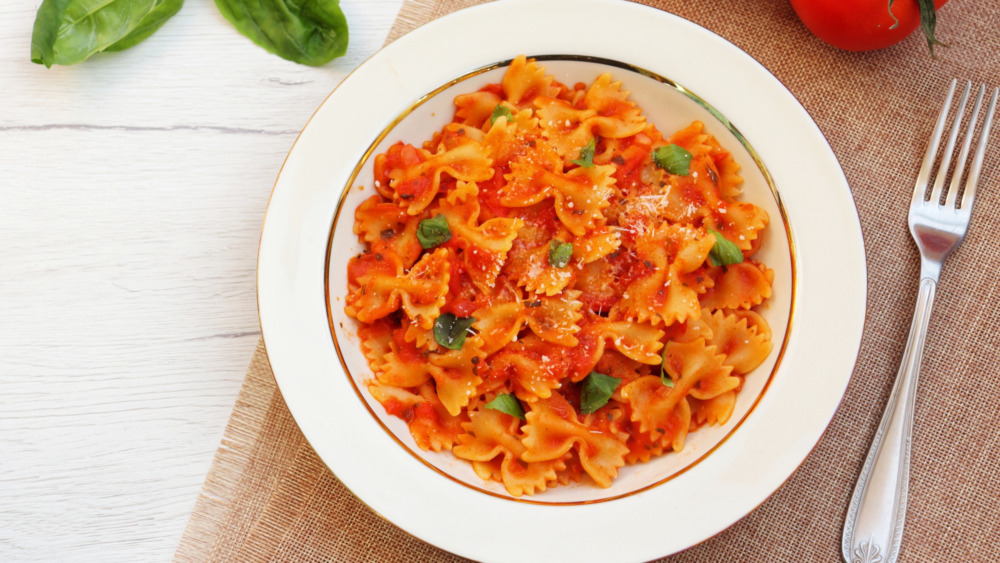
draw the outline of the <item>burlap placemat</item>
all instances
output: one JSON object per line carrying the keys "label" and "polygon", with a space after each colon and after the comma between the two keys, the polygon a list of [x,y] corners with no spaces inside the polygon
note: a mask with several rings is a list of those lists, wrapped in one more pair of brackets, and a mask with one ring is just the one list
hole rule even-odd
{"label": "burlap placemat", "polygon": [[[908,235],[905,219],[912,185],[928,135],[950,78],[959,77],[994,85],[1000,81],[1000,13],[993,0],[954,0],[939,11],[939,36],[951,45],[932,60],[917,35],[892,49],[859,55],[829,48],[805,31],[786,0],[662,0],[646,2],[694,21],[735,43],[775,74],[805,106],[829,140],[851,183],[864,231],[869,271],[869,308],[859,360],[843,404],[824,437],[797,472],[761,507],[720,535],[673,557],[669,561],[839,561],[840,538],[848,500],[894,379],[909,326],[918,277],[918,254]],[[1000,488],[993,482],[1000,469],[1000,436],[997,398],[1000,394],[1000,221],[1000,139],[995,139],[983,169],[976,212],[970,234],[945,269],[925,352],[914,434],[909,503],[901,559],[905,561],[1000,561]],[[258,347],[216,458],[176,555],[178,561],[445,561],[460,559],[411,537],[370,511],[341,485],[306,443],[277,391],[262,347]],[[406,0],[389,40],[420,24],[476,1]]]}

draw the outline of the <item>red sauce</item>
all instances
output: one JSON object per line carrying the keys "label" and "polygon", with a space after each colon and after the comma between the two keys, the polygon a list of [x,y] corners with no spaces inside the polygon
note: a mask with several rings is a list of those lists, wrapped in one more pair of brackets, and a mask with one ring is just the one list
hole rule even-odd
{"label": "red sauce", "polygon": [[415,418],[436,422],[438,419],[437,413],[432,405],[428,403],[420,403],[414,406]]}
{"label": "red sauce", "polygon": [[507,184],[504,175],[510,172],[506,165],[501,167],[495,167],[493,177],[488,180],[476,183],[479,189],[479,202],[481,206],[481,214],[478,221],[482,222],[497,217],[505,217],[509,216],[511,209],[503,205],[500,200],[501,196],[500,189]]}
{"label": "red sauce", "polygon": [[414,363],[421,362],[423,359],[421,352],[416,346],[414,342],[406,342],[404,336],[406,329],[400,328],[393,331],[393,338],[396,345],[396,350],[397,354],[402,361],[408,363]]}
{"label": "red sauce", "polygon": [[360,278],[373,273],[379,273],[393,277],[397,275],[397,260],[394,255],[380,252],[381,248],[377,247],[372,251],[349,259],[347,271],[349,284],[359,285]]}
{"label": "red sauce", "polygon": [[450,313],[458,317],[467,317],[472,316],[472,312],[479,308],[479,305],[475,302],[463,297],[458,297],[446,303],[441,309],[442,313]]}
{"label": "red sauce", "polygon": [[642,185],[641,172],[641,166],[650,154],[651,148],[648,144],[636,142],[630,145],[619,155],[621,159],[614,162],[619,163],[614,174],[616,181],[616,187],[627,197],[631,193]]}
{"label": "red sauce", "polygon": [[482,92],[487,92],[495,95],[501,98],[505,97],[504,96],[502,84],[498,83],[490,83],[479,90]]}

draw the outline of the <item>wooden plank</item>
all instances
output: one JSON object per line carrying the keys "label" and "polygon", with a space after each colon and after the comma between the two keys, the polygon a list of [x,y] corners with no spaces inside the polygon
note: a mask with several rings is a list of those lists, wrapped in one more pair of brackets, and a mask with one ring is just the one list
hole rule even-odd
{"label": "wooden plank", "polygon": [[0,499],[0,561],[163,561],[171,558],[211,462],[260,333],[256,314],[255,271],[259,230],[273,181],[300,128],[336,83],[380,47],[402,0],[342,1],[351,25],[352,43],[348,56],[321,68],[303,67],[268,54],[240,35],[216,11],[212,2],[187,2],[181,12],[145,43],[123,53],[102,55],[77,66],[47,69],[29,62],[28,47],[37,1],[0,3],[0,213]]}

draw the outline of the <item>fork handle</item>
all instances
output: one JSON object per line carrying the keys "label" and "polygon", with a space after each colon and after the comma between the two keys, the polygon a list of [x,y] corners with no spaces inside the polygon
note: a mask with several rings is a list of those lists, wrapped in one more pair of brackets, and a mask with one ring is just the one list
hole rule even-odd
{"label": "fork handle", "polygon": [[846,563],[895,563],[899,554],[906,508],[914,406],[919,372],[926,334],[937,285],[937,272],[924,270],[922,274],[913,320],[900,367],[888,403],[858,479],[848,510],[842,542],[842,552]]}

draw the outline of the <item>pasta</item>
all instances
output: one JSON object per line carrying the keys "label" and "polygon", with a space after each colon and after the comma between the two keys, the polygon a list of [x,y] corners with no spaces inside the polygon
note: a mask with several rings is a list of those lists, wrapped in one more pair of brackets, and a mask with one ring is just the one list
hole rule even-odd
{"label": "pasta", "polygon": [[345,311],[359,322],[361,347],[374,375],[366,386],[388,414],[404,420],[420,449],[450,452],[469,463],[480,478],[500,482],[512,496],[529,495],[579,481],[609,488],[622,467],[683,449],[689,433],[704,425],[723,425],[731,417],[744,380],[772,351],[771,329],[756,309],[771,296],[774,272],[754,258],[769,219],[765,209],[741,200],[743,180],[733,156],[698,121],[665,137],[610,75],[599,75],[591,84],[561,85],[538,63],[522,56],[512,61],[501,82],[455,98],[454,119],[420,146],[399,142],[374,158],[374,194],[355,210],[354,231],[366,250],[350,260]]}

